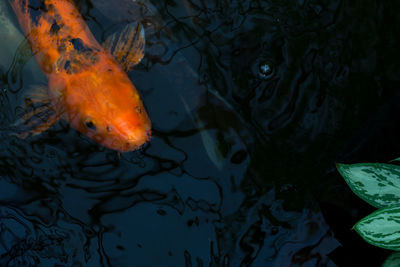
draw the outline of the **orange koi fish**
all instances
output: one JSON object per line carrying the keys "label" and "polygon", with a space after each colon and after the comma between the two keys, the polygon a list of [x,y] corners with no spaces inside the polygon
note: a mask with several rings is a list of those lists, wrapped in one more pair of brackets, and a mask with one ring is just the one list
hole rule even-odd
{"label": "orange koi fish", "polygon": [[140,147],[149,140],[151,131],[151,123],[136,89],[126,74],[132,67],[140,61],[144,54],[144,31],[140,24],[132,24],[125,27],[122,32],[111,35],[102,47],[96,40],[71,0],[9,0],[32,52],[48,80],[48,89],[43,93],[38,91],[31,94],[32,103],[46,103],[40,109],[32,111],[23,117],[24,124],[28,124],[33,116],[40,117],[43,112],[43,108],[50,108],[53,112],[38,125],[32,126],[28,133],[33,134],[40,133],[48,128],[61,118],[65,120],[74,128],[85,135],[108,148],[123,152],[131,151]]}

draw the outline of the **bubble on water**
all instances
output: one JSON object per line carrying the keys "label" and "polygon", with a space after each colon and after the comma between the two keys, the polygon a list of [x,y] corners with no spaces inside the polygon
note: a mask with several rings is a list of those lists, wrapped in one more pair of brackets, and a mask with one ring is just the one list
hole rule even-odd
{"label": "bubble on water", "polygon": [[259,76],[264,79],[268,79],[272,76],[274,71],[272,65],[268,62],[263,61],[265,62],[259,62],[258,68]]}

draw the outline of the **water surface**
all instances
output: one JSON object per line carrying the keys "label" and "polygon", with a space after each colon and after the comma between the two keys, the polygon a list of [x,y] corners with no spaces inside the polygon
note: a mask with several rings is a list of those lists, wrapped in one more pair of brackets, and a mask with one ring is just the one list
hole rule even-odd
{"label": "water surface", "polygon": [[[398,3],[394,0],[379,4],[374,1],[243,1],[173,0],[164,1],[93,0],[76,2],[78,7],[99,42],[128,23],[138,21],[146,27],[146,54],[144,60],[128,74],[140,92],[153,124],[153,138],[143,149],[121,155],[97,145],[61,121],[44,133],[22,140],[5,130],[1,132],[0,153],[0,266],[323,266],[378,265],[389,253],[364,243],[350,227],[373,209],[353,195],[335,169],[335,162],[387,161],[399,156],[398,131],[399,63],[396,59],[399,41]],[[23,38],[7,1],[1,0],[0,12],[0,46],[1,102],[1,127],[6,128],[24,112],[23,97],[32,87],[48,83],[33,58],[27,61],[17,48]]]}

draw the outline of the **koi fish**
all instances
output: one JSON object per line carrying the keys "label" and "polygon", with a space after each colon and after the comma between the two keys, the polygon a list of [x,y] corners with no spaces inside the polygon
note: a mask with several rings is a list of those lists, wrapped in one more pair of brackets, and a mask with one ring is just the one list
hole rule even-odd
{"label": "koi fish", "polygon": [[[214,89],[209,86],[206,87],[198,83],[200,79],[190,62],[186,57],[191,57],[191,55],[184,55],[182,47],[186,47],[185,51],[190,50],[185,43],[183,46],[174,36],[168,25],[162,20],[161,15],[157,13],[157,8],[148,1],[144,0],[117,0],[119,7],[129,7],[127,8],[114,8],[116,2],[107,0],[91,0],[91,4],[106,17],[115,23],[120,23],[124,21],[132,19],[137,20],[145,19],[147,23],[147,28],[146,37],[150,44],[162,44],[165,50],[162,55],[151,55],[151,49],[149,53],[150,55],[168,63],[164,72],[157,74],[160,79],[162,79],[161,75],[165,76],[167,81],[170,82],[171,92],[177,96],[188,116],[190,120],[199,132],[207,156],[217,169],[221,171],[226,163],[224,154],[221,149],[222,145],[218,143],[218,141],[213,132],[207,126],[207,122],[202,119],[198,111],[201,106],[205,104],[205,95],[206,91],[214,96],[216,100],[221,103],[227,108],[234,111],[234,107],[227,101]],[[196,13],[190,2],[183,0],[186,13],[180,15],[180,17],[193,18],[197,17]],[[192,22],[192,28],[196,24]],[[168,59],[173,56],[173,60]],[[175,81],[182,81],[178,83]]]}
{"label": "koi fish", "polygon": [[[28,44],[38,64],[48,80],[48,86],[44,91],[39,88],[30,94],[30,99],[33,104],[41,103],[40,107],[24,115],[21,123],[30,127],[25,134],[36,134],[46,130],[60,119],[64,119],[74,128],[83,134],[106,147],[121,152],[131,151],[140,147],[149,140],[151,132],[151,123],[136,89],[130,80],[126,73],[143,58],[145,41],[143,27],[139,24],[130,24],[121,31],[108,37],[102,46],[98,43],[75,6],[71,0],[8,0],[25,35]],[[46,117],[42,114],[48,114],[50,109],[51,114]],[[34,118],[39,118],[40,124]]]}

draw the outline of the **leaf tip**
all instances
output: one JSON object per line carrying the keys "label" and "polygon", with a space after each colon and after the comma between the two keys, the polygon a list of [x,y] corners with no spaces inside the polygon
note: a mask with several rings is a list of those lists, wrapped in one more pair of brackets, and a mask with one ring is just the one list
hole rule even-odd
{"label": "leaf tip", "polygon": [[336,168],[339,173],[344,177],[344,173],[343,172],[345,167],[349,165],[341,163],[336,163]]}
{"label": "leaf tip", "polygon": [[337,169],[339,169],[345,166],[346,166],[346,164],[340,163],[335,163]]}

